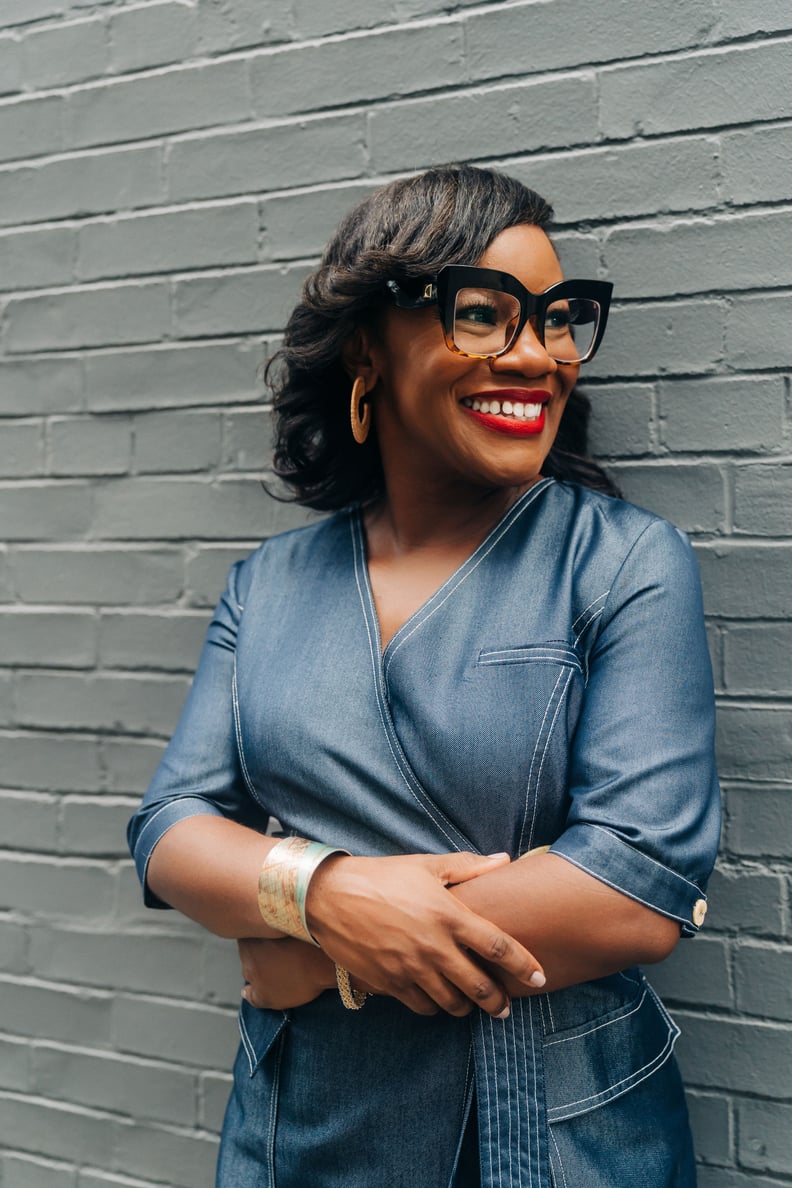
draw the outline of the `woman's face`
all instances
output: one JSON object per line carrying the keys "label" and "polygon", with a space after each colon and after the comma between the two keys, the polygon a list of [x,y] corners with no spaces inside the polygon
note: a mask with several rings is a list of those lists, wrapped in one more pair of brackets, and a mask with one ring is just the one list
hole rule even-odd
{"label": "woman's face", "polygon": [[[529,321],[507,354],[489,360],[469,358],[454,353],[446,347],[437,305],[415,310],[388,308],[371,355],[378,381],[372,393],[374,421],[388,484],[395,478],[433,483],[467,483],[480,487],[525,487],[537,479],[555,437],[565,404],[578,376],[578,365],[557,364],[540,344]],[[522,225],[503,230],[474,264],[511,273],[531,292],[540,293],[563,278],[559,262],[546,234],[536,226]]]}

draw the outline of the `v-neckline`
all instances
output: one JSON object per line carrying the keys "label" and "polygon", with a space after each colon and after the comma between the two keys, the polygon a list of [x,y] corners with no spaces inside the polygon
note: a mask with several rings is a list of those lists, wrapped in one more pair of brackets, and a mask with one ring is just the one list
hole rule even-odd
{"label": "v-neckline", "polygon": [[383,649],[380,626],[369,569],[368,554],[362,510],[359,504],[351,510],[350,517],[356,573],[364,614],[380,660],[382,674],[386,679],[388,668],[395,652],[418,627],[437,610],[478,565],[534,499],[553,482],[553,478],[543,478],[520,496],[497,522],[473,551],[401,625]]}

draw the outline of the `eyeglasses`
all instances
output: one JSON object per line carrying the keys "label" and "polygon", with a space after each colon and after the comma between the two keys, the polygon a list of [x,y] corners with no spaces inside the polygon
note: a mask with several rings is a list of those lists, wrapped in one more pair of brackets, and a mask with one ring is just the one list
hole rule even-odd
{"label": "eyeglasses", "polygon": [[509,273],[475,266],[447,265],[435,277],[385,282],[398,308],[417,309],[436,302],[439,306],[446,346],[452,351],[467,357],[485,359],[497,358],[510,350],[529,320],[540,342],[555,361],[564,365],[588,362],[596,352],[605,330],[613,286],[609,282],[575,279],[559,282],[538,295],[532,293]]}

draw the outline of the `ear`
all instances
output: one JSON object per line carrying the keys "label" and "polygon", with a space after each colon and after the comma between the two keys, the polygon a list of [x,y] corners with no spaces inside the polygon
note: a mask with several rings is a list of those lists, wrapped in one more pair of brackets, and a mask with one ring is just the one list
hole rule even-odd
{"label": "ear", "polygon": [[345,342],[342,348],[341,357],[342,365],[352,381],[361,376],[366,384],[366,394],[370,393],[380,381],[380,367],[377,349],[372,332],[368,327],[358,327]]}

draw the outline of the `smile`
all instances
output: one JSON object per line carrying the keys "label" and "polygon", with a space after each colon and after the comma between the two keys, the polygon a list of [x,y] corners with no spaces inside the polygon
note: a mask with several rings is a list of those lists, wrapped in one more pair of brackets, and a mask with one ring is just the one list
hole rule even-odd
{"label": "smile", "polygon": [[464,406],[474,411],[497,416],[510,417],[520,420],[528,421],[538,419],[544,408],[544,403],[528,403],[504,400],[483,401],[473,398],[463,398],[461,402]]}
{"label": "smile", "polygon": [[519,390],[496,392],[461,398],[460,404],[481,427],[500,434],[522,437],[540,435],[545,428],[546,404],[550,399],[550,393],[540,389],[525,394],[543,399],[530,401],[518,399],[524,393]]}

